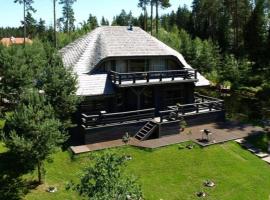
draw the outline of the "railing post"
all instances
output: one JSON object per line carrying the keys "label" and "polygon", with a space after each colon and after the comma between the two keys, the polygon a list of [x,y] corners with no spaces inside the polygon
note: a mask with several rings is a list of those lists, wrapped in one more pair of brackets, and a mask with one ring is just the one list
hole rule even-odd
{"label": "railing post", "polygon": [[197,79],[197,70],[195,69],[194,71],[195,79]]}
{"label": "railing post", "polygon": [[186,69],[184,72],[184,80],[188,79],[187,78],[188,71]]}
{"label": "railing post", "polygon": [[135,74],[132,74],[133,82],[134,85],[136,83],[136,79]]}
{"label": "railing post", "polygon": [[181,106],[181,109],[182,115],[185,115],[184,106]]}
{"label": "railing post", "polygon": [[121,85],[122,79],[121,81],[122,77],[120,73],[119,76],[119,85]]}
{"label": "railing post", "polygon": [[209,111],[212,111],[212,106],[213,106],[211,102],[209,105]]}
{"label": "railing post", "polygon": [[173,71],[172,76],[172,81],[174,81],[175,77],[175,73]]}
{"label": "railing post", "polygon": [[199,113],[199,104],[196,104],[196,113]]}
{"label": "railing post", "polygon": [[149,82],[150,77],[150,73],[148,72],[146,76],[146,81]]}
{"label": "railing post", "polygon": [[162,80],[162,73],[160,73],[159,78],[160,83]]}

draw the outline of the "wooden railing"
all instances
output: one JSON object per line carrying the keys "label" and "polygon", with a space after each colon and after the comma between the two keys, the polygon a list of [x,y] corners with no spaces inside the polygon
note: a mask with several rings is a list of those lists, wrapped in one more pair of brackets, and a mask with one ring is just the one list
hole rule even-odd
{"label": "wooden railing", "polygon": [[110,72],[110,77],[113,83],[116,84],[120,85],[126,82],[129,84],[135,84],[139,82],[137,81],[146,81],[142,83],[148,83],[152,80],[156,80],[160,82],[165,81],[174,81],[178,78],[181,78],[181,80],[192,80],[196,81],[197,79],[197,70],[193,69],[184,69],[182,70],[178,70],[158,71],[141,72],[127,73],[120,73],[113,71]]}
{"label": "wooden railing", "polygon": [[155,117],[155,109],[153,108],[149,109],[139,110],[125,112],[111,113],[106,113],[102,112],[98,115],[90,115],[82,114],[82,125],[85,127],[100,125],[115,123],[120,123],[128,121],[138,120],[147,119],[151,119]]}
{"label": "wooden railing", "polygon": [[189,104],[185,104],[181,105],[181,104],[173,106],[168,106],[168,109],[163,111],[158,112],[160,113],[161,123],[164,119],[175,120],[181,117],[187,116],[194,115],[204,112],[204,113],[209,112],[216,111],[220,111],[224,110],[224,101],[219,99],[198,94],[195,94],[195,103]]}

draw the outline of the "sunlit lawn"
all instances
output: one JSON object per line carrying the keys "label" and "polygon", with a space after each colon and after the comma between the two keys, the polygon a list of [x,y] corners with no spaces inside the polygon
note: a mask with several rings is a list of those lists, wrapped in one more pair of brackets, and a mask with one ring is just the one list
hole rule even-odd
{"label": "sunlit lawn", "polygon": [[[127,173],[137,176],[141,184],[146,199],[153,200],[175,200],[177,199],[182,200],[197,199],[195,193],[201,190],[205,191],[209,196],[205,199],[236,200],[260,200],[269,199],[270,191],[270,166],[239,146],[238,144],[232,142],[224,144],[212,146],[204,149],[197,147],[191,150],[185,149],[178,149],[178,145],[174,145],[152,151],[147,151],[140,149],[129,147],[118,148],[111,150],[124,154],[131,155],[133,159],[128,162]],[[46,165],[47,170],[46,185],[41,186],[36,189],[31,191],[26,197],[27,200],[45,200],[80,199],[75,193],[66,191],[65,186],[68,181],[76,179],[81,172],[81,170],[91,162],[87,154],[72,160],[67,152],[59,152],[54,155],[54,162]],[[213,188],[205,188],[202,182],[208,179],[213,180],[217,185]],[[59,191],[52,194],[45,192],[46,186],[57,186]],[[36,178],[35,173],[31,177]]]}

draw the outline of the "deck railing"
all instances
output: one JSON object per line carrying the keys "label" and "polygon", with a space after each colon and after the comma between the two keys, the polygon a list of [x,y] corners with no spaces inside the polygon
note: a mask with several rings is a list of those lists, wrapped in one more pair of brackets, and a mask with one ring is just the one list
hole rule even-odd
{"label": "deck railing", "polygon": [[219,99],[202,95],[196,93],[195,96],[195,103],[189,104],[181,104],[173,106],[168,106],[167,110],[162,111],[158,112],[160,113],[161,122],[165,119],[175,119],[187,116],[195,115],[201,113],[205,113],[215,111],[223,111],[224,109],[224,101]]}
{"label": "deck railing", "polygon": [[155,80],[158,82],[167,81],[171,81],[192,80],[196,81],[197,79],[197,70],[193,69],[184,69],[182,70],[178,70],[158,71],[141,72],[127,73],[120,73],[113,71],[110,72],[110,77],[113,83],[119,85],[121,85],[125,83],[131,85],[129,84],[148,83],[152,81],[150,80]]}
{"label": "deck railing", "polygon": [[128,121],[140,120],[145,119],[151,119],[155,117],[155,109],[153,108],[149,109],[139,110],[123,112],[113,113],[108,113],[102,112],[98,115],[92,115],[82,114],[82,125],[85,127],[100,125],[115,123],[120,123]]}

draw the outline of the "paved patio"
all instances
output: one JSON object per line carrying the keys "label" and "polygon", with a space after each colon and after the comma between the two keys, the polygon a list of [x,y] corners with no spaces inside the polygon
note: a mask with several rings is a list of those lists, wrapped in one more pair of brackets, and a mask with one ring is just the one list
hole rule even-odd
{"label": "paved patio", "polygon": [[[198,144],[204,147],[215,144],[221,143],[246,137],[253,134],[257,134],[261,132],[262,128],[250,125],[246,125],[233,122],[225,122],[223,123],[213,123],[186,128],[185,131],[179,134],[150,140],[143,141],[139,141],[132,138],[129,144],[133,146],[152,149],[162,147],[187,141],[193,141]],[[105,142],[93,144],[78,146],[74,146],[70,148],[74,154],[78,154],[88,152],[110,148],[124,146],[124,144],[121,139],[120,140],[116,140]],[[202,141],[202,130],[207,129],[212,132],[212,139],[210,142]]]}

